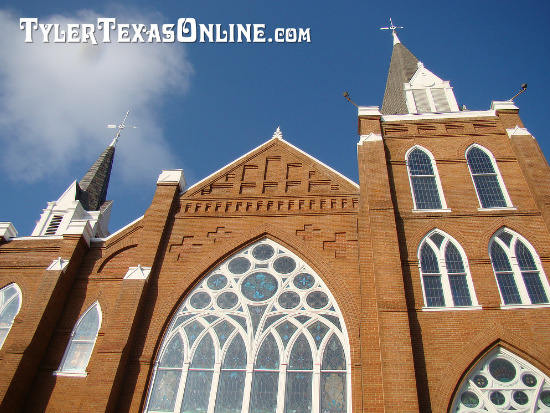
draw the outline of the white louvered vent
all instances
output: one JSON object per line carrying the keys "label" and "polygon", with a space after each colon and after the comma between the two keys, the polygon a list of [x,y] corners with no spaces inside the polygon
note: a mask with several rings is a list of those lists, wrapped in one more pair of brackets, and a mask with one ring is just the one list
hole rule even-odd
{"label": "white louvered vent", "polygon": [[450,112],[451,110],[446,94],[444,89],[440,88],[433,88],[431,89],[433,100],[434,100],[436,112]]}
{"label": "white louvered vent", "polygon": [[414,89],[413,92],[414,99],[417,113],[420,113],[431,112],[430,105],[426,89]]}
{"label": "white louvered vent", "polygon": [[44,234],[45,235],[55,235],[56,232],[64,216],[60,215],[54,215],[51,220]]}

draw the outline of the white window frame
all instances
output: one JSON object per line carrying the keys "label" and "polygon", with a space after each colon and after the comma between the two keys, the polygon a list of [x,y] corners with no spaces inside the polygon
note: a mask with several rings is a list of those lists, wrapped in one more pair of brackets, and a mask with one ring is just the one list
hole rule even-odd
{"label": "white window frame", "polygon": [[[418,258],[418,265],[424,302],[423,311],[458,310],[476,310],[481,308],[477,300],[467,257],[465,252],[460,244],[451,236],[442,230],[434,229],[425,236],[420,243],[417,254]],[[464,267],[467,285],[472,303],[470,306],[455,306],[453,300],[451,287],[446,263],[445,254],[446,248],[450,241],[455,246],[461,255]],[[424,285],[424,274],[421,265],[421,252],[422,248],[426,243],[431,247],[435,254],[438,262],[445,305],[442,307],[428,306]],[[436,233],[444,237],[440,247],[439,247],[429,238]]]}
{"label": "white window frame", "polygon": [[[503,295],[498,282],[497,275],[492,264],[493,272],[497,286],[501,299],[501,308],[506,309],[529,307],[529,308],[538,307],[550,307],[550,286],[542,265],[540,258],[536,251],[529,241],[518,233],[506,227],[503,227],[496,231],[489,243],[488,253],[492,263],[491,248],[495,241],[503,249],[507,256],[512,269],[514,280],[520,296],[521,304],[505,304]],[[532,256],[538,271],[542,286],[549,301],[548,303],[540,303],[532,304],[523,278],[515,252],[516,245],[519,239],[528,249]],[[513,236],[509,248],[498,236],[501,232],[506,232]]]}
{"label": "white window frame", "polygon": [[[346,413],[352,413],[351,364],[349,341],[345,323],[336,301],[318,274],[301,259],[286,248],[268,238],[264,238],[242,249],[226,259],[204,277],[179,306],[168,328],[157,356],[150,381],[144,411],[150,413],[156,412],[151,405],[157,372],[163,369],[159,365],[170,341],[176,334],[180,334],[183,340],[184,356],[183,367],[165,369],[181,370],[180,381],[175,391],[173,412],[179,412],[183,403],[189,370],[197,347],[206,334],[210,334],[214,342],[215,354],[215,361],[209,396],[209,413],[214,412],[221,373],[225,356],[235,336],[239,333],[244,341],[247,352],[247,364],[243,393],[242,412],[248,412],[252,395],[253,380],[257,357],[265,339],[272,333],[279,351],[279,367],[274,370],[267,370],[278,374],[277,412],[283,412],[285,407],[287,368],[294,344],[302,333],[308,341],[313,360],[312,370],[302,370],[311,374],[312,390],[312,411],[320,411],[321,397],[322,372],[346,374],[345,389]],[[263,302],[268,305],[259,322],[257,330],[253,333],[251,318],[246,317],[246,306],[252,303],[242,293],[241,288],[246,276],[258,271],[270,271],[278,280],[279,286],[274,296]],[[343,349],[345,361],[343,370],[322,370],[322,363],[326,347],[333,335],[337,337]],[[289,257],[295,260],[297,268],[285,275],[278,275],[271,269],[275,260],[282,257]],[[289,310],[275,307],[278,297],[288,291],[293,291],[300,296],[300,304]],[[243,275],[232,275],[229,271],[229,264],[234,258],[245,257],[253,264]],[[229,291],[239,294],[239,303],[230,309],[223,310],[216,304],[218,296]],[[328,296],[328,302],[325,307],[317,310],[307,306],[307,295],[319,290]],[[266,262],[254,258],[251,252],[258,244],[268,244],[274,248],[276,254]],[[214,327],[226,320],[233,328],[225,342],[224,347],[220,348]],[[191,297],[202,291],[210,295],[212,303],[203,309],[191,307]],[[328,329],[320,342],[316,344],[308,328],[320,320]],[[219,290],[212,291],[208,284],[209,276],[222,273],[228,280],[227,284]],[[286,322],[292,324],[296,329],[285,346],[276,328]],[[195,322],[199,323],[203,328],[190,347],[186,336],[185,327]],[[313,276],[314,281],[311,287],[300,289],[294,283],[295,277],[305,272]],[[229,315],[239,315],[246,318],[247,331],[234,319]],[[276,315],[281,317],[265,328],[267,318]],[[327,319],[323,315],[332,316],[338,319],[340,328]],[[298,321],[297,316],[307,316],[311,318],[306,321]],[[185,316],[193,314],[190,318],[178,321],[179,316]],[[215,321],[205,319],[214,315],[220,319]],[[258,265],[266,265],[266,267],[254,267]]]}
{"label": "white window frame", "polygon": [[[513,205],[502,177],[495,158],[490,150],[478,144],[472,144],[466,149],[465,153],[465,157],[468,167],[473,186],[478,200],[479,206],[478,211],[504,210],[509,209],[515,210],[516,209]],[[470,165],[468,161],[468,154],[470,150],[475,147],[483,151],[489,158],[491,162],[495,172],[495,174],[506,203],[506,206],[502,207],[483,207],[479,194]]]}
{"label": "white window frame", "polygon": [[0,329],[7,330],[3,340],[0,343],[0,349],[1,349],[13,325],[15,317],[17,316],[21,308],[22,304],[22,295],[21,291],[19,287],[16,283],[11,283],[0,289],[0,294],[3,294],[6,289],[10,288],[14,288],[17,292],[5,302],[1,304],[0,311],[0,315],[10,303],[18,297],[19,305],[17,310],[14,316],[9,325],[4,327],[0,326]]}
{"label": "white window frame", "polygon": [[[413,212],[450,212],[451,210],[447,206],[442,187],[439,174],[436,163],[435,159],[432,154],[429,150],[419,145],[415,145],[406,152],[405,157],[405,162],[408,176],[409,180],[409,186],[411,191],[411,195],[413,200]],[[437,209],[422,209],[418,208],[413,186],[412,178],[409,166],[409,155],[416,149],[420,150],[423,152],[429,157],[433,171],[439,198],[441,204],[441,208]]]}
{"label": "white window frame", "polygon": [[[86,377],[87,373],[86,369],[93,353],[93,350],[97,341],[98,334],[102,323],[102,313],[100,305],[98,301],[96,301],[86,309],[86,310],[79,318],[72,330],[69,342],[66,347],[66,349],[58,370],[54,372],[54,375],[63,376],[67,376]],[[92,345],[87,359],[85,365],[81,365],[79,369],[75,370],[67,370],[65,364],[70,353],[74,343],[92,343]],[[97,311],[98,315],[98,322],[96,334],[93,340],[74,340],[74,337],[78,330],[83,319],[91,311]]]}

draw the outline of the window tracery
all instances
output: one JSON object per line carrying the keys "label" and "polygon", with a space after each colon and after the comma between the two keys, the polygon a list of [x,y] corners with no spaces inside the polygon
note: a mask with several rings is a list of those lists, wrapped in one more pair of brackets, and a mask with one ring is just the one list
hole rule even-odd
{"label": "window tracery", "polygon": [[466,257],[459,244],[447,234],[439,230],[433,230],[422,241],[419,248],[419,264],[424,295],[425,305],[429,308],[443,307],[460,308],[472,308],[478,306]]}
{"label": "window tracery", "polygon": [[534,249],[525,238],[507,228],[502,228],[492,237],[489,247],[489,251],[494,272],[501,296],[503,305],[518,305],[549,304],[550,288],[541,266],[540,259]]}
{"label": "window tracery", "polygon": [[522,413],[533,412],[550,412],[550,378],[522,359],[507,350],[498,347],[480,360],[475,367],[464,380],[456,394],[451,413],[466,413],[489,412],[493,413],[508,412]]}
{"label": "window tracery", "polygon": [[145,412],[214,412],[218,413],[249,412],[296,412],[301,411],[350,412],[350,367],[347,335],[339,309],[330,292],[315,272],[297,256],[270,239],[263,239],[231,256],[212,271],[198,284],[180,306],[168,329],[156,360]]}

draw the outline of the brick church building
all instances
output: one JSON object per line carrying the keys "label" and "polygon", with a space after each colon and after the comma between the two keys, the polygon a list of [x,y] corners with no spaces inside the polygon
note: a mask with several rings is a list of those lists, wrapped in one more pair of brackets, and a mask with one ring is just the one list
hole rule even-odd
{"label": "brick church building", "polygon": [[458,107],[451,85],[431,72],[398,40],[396,32],[383,105],[358,108],[358,184],[287,142],[278,129],[270,140],[188,188],[180,170],[161,171],[152,203],[140,218],[110,235],[107,229],[111,205],[106,197],[117,139],[107,148],[81,180],[73,182],[57,201],[48,202],[31,236],[18,236],[11,222],[0,223],[0,412],[203,412],[214,413],[321,412],[550,412],[550,169],[536,141],[522,123],[513,100],[493,102],[489,110],[471,111]]}

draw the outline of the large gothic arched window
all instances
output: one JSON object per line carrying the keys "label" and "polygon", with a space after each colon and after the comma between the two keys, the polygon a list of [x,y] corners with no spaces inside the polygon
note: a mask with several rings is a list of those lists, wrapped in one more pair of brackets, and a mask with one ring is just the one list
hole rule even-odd
{"label": "large gothic arched window", "polygon": [[509,412],[521,413],[528,412],[546,413],[550,411],[550,378],[524,360],[504,349],[497,347],[479,361],[474,368],[463,381],[454,399],[451,411],[453,413],[467,413],[488,412],[492,413]]}
{"label": "large gothic arched window", "polygon": [[21,292],[17,284],[12,283],[0,290],[0,347],[1,349],[6,338],[21,307]]}
{"label": "large gothic arched window", "polygon": [[344,323],[336,302],[318,275],[296,255],[269,239],[263,239],[231,256],[212,271],[195,287],[179,307],[168,328],[156,359],[145,412],[211,412],[218,413],[317,412],[351,412],[350,399],[350,368],[348,339]]}

